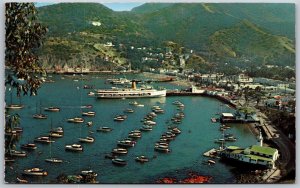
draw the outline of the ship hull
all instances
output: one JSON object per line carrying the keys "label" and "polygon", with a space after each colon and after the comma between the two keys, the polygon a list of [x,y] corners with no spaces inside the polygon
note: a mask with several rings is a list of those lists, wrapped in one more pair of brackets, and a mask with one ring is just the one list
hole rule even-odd
{"label": "ship hull", "polygon": [[166,95],[166,90],[157,91],[147,90],[149,91],[146,90],[142,91],[129,91],[121,92],[123,91],[117,92],[111,92],[105,91],[101,92],[97,92],[97,95],[96,95],[98,99],[115,99],[132,98],[148,98],[165,97]]}

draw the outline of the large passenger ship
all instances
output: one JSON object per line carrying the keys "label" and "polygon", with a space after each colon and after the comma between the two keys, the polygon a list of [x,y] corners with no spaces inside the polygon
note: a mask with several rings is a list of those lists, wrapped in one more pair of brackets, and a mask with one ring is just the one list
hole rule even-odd
{"label": "large passenger ship", "polygon": [[166,95],[166,90],[164,89],[160,90],[145,88],[137,88],[136,86],[136,82],[134,81],[132,81],[132,87],[130,88],[120,88],[106,89],[102,89],[96,90],[96,96],[98,99],[102,99],[119,98],[137,98],[156,97],[165,97]]}

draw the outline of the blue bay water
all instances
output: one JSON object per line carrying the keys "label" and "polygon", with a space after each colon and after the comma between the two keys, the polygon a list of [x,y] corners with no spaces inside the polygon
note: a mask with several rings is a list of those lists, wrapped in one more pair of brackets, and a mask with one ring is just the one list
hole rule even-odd
{"label": "blue bay water", "polygon": [[[219,161],[213,166],[205,165],[201,162],[209,160],[201,155],[209,149],[218,147],[213,140],[221,136],[218,123],[213,123],[209,120],[219,112],[232,112],[234,111],[219,101],[211,98],[194,96],[157,98],[123,99],[105,99],[99,100],[87,95],[90,90],[82,89],[85,84],[93,85],[97,88],[108,88],[112,86],[104,83],[107,76],[98,76],[94,75],[82,76],[87,80],[80,80],[76,82],[71,78],[61,79],[60,75],[53,75],[54,83],[44,83],[40,89],[38,95],[22,97],[22,102],[26,108],[16,111],[9,111],[9,113],[18,113],[21,117],[21,125],[24,131],[17,145],[17,149],[20,150],[20,145],[34,141],[35,137],[46,135],[52,127],[64,127],[64,137],[56,139],[52,145],[38,144],[37,150],[30,152],[26,158],[18,158],[15,163],[6,166],[5,182],[15,182],[16,177],[22,177],[21,173],[24,169],[36,167],[42,168],[48,171],[49,175],[45,177],[33,178],[28,179],[33,183],[44,183],[55,182],[56,177],[61,174],[79,174],[81,170],[91,169],[98,173],[97,180],[101,183],[154,183],[157,179],[167,176],[174,176],[180,178],[186,177],[188,172],[192,171],[202,175],[212,176],[212,183],[230,183],[234,181],[233,167]],[[146,114],[150,112],[153,105],[159,105],[165,110],[164,114],[159,115],[156,119],[157,124],[151,132],[142,132],[142,138],[138,140],[136,146],[130,149],[127,155],[121,157],[129,163],[124,167],[114,166],[109,159],[104,158],[105,154],[110,152],[117,147],[117,140],[125,139],[130,131],[141,127],[142,123],[140,121]],[[170,145],[172,152],[167,154],[154,152],[155,142],[159,140],[161,134],[167,130],[168,122],[177,111],[172,102],[178,100],[185,104],[185,117],[179,127],[182,132]],[[238,141],[230,144],[245,147],[256,143],[256,139],[246,125],[233,125],[229,132],[238,137]],[[79,106],[93,104],[92,111],[96,112],[96,117],[85,117],[85,122],[93,121],[93,127],[87,127],[85,123],[79,124],[66,123],[66,119],[81,116],[81,112],[91,109],[81,109]],[[66,144],[78,143],[78,138],[88,136],[90,131],[94,132],[91,136],[95,138],[95,143],[83,144],[84,152],[80,153],[66,152],[64,148]],[[57,106],[61,108],[61,112],[49,112],[46,120],[33,119],[32,115],[39,110],[40,102],[42,107]],[[113,122],[113,117],[118,114],[123,114],[123,110],[129,107],[134,108],[135,112],[128,115],[128,119],[123,122]],[[50,164],[43,161],[50,156],[50,148],[52,157],[62,158],[65,162],[61,164]],[[148,163],[142,164],[135,162],[135,156],[146,155],[151,159]],[[114,129],[111,133],[100,133],[95,130],[101,126],[108,126]],[[132,107],[128,103],[135,100],[145,105],[145,107]],[[172,89],[181,88],[168,83],[154,84]],[[6,102],[10,103],[10,94],[6,90]],[[128,78],[140,78],[142,75],[129,75]],[[18,100],[14,95],[13,100],[16,104]]]}

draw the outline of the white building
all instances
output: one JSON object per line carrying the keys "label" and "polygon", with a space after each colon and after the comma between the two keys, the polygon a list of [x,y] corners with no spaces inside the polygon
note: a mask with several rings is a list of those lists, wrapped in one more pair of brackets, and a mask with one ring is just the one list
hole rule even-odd
{"label": "white building", "polygon": [[250,77],[244,74],[239,74],[237,77],[236,81],[240,83],[253,83],[253,78]]}

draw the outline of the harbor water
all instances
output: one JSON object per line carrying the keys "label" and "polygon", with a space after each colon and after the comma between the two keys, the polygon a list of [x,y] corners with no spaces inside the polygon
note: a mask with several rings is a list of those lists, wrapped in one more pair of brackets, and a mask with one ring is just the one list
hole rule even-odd
{"label": "harbor water", "polygon": [[[22,170],[37,167],[47,170],[49,176],[43,177],[25,178],[32,183],[55,183],[57,178],[60,174],[71,175],[80,174],[81,170],[91,169],[98,174],[97,179],[100,183],[153,183],[160,178],[166,177],[185,178],[190,171],[198,174],[212,177],[210,183],[234,183],[235,175],[232,170],[234,167],[215,159],[216,165],[207,165],[202,162],[209,160],[202,154],[210,149],[220,147],[213,141],[222,136],[219,127],[220,123],[211,123],[211,117],[217,117],[216,113],[235,111],[214,98],[196,96],[130,99],[97,99],[87,95],[90,89],[83,89],[84,84],[93,85],[97,88],[111,88],[110,84],[104,83],[108,75],[98,75],[68,76],[54,75],[50,78],[56,82],[50,83],[44,83],[38,91],[38,96],[21,96],[21,103],[26,106],[20,110],[9,110],[8,114],[19,113],[23,132],[16,146],[16,150],[21,150],[20,145],[34,142],[34,138],[47,135],[52,127],[63,127],[65,135],[61,138],[56,138],[53,144],[37,144],[38,149],[28,152],[28,156],[23,158],[17,158],[14,163],[6,164],[5,175],[5,182],[14,183],[17,177],[22,177]],[[152,131],[142,132],[142,136],[134,147],[128,150],[128,154],[120,157],[129,163],[123,167],[113,165],[110,159],[105,159],[105,154],[110,153],[112,149],[117,148],[117,141],[126,138],[129,132],[142,126],[141,120],[151,109],[153,105],[158,105],[166,112],[157,116],[155,120],[157,124]],[[155,143],[171,124],[171,118],[179,110],[171,103],[177,100],[181,101],[185,106],[184,110],[185,116],[178,128],[182,131],[170,144],[171,153],[159,153],[154,150]],[[256,143],[256,138],[246,125],[233,124],[227,132],[235,135],[239,140],[227,144],[245,147]],[[94,143],[82,143],[84,152],[65,152],[65,145],[79,143],[77,138],[91,136],[96,139]],[[84,117],[85,122],[76,124],[66,122],[67,118],[81,117],[81,113],[89,110],[97,112],[95,117]],[[134,108],[134,113],[127,114],[128,118],[122,122],[117,122],[112,119],[118,114],[122,114],[126,108]],[[61,158],[65,162],[58,164],[48,163],[44,160],[50,156]],[[135,156],[145,155],[150,159],[148,163],[141,164],[135,161]],[[155,87],[160,86],[170,89],[182,89],[170,83],[155,83]],[[48,115],[48,119],[35,119],[31,116],[41,110],[44,113]],[[60,112],[44,112],[44,107],[55,106],[60,107]],[[95,131],[101,126],[113,127],[113,131],[106,133]],[[128,79],[141,79],[143,75],[127,75]],[[134,101],[145,105],[143,107],[136,107],[128,104]],[[7,88],[6,95],[6,103],[10,103],[10,92]],[[14,89],[12,101],[17,104],[20,99],[16,98]],[[85,105],[94,105],[91,109],[80,108]],[[93,121],[93,126],[86,126],[87,121]]]}

